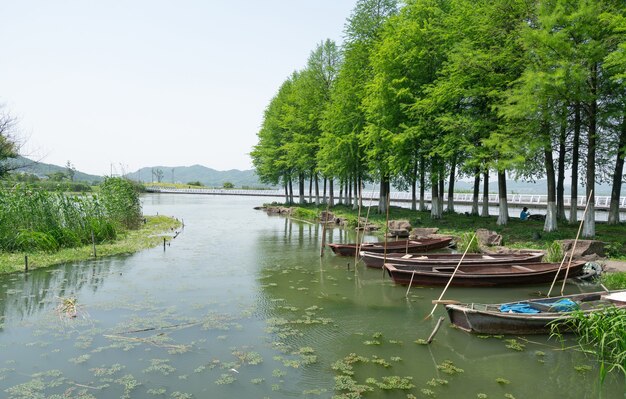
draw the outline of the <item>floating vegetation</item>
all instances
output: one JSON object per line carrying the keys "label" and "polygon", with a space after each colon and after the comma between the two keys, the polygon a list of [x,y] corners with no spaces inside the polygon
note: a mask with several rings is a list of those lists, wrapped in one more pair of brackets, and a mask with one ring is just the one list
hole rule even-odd
{"label": "floating vegetation", "polygon": [[507,392],[504,396],[505,398],[510,399],[515,399],[515,398],[512,394],[508,393]]}
{"label": "floating vegetation", "polygon": [[236,378],[230,374],[221,374],[220,378],[215,381],[215,384],[220,385],[226,385],[231,384],[236,381]]}
{"label": "floating vegetation", "polygon": [[434,397],[436,396],[435,392],[429,389],[425,388],[421,389],[420,392],[424,395],[428,397]]}
{"label": "floating vegetation", "polygon": [[175,391],[169,396],[174,399],[189,399],[193,398],[193,396],[192,394]]}
{"label": "floating vegetation", "polygon": [[131,374],[127,374],[119,379],[115,380],[116,383],[121,385],[124,391],[122,399],[131,399],[130,393],[136,388],[141,385]]}
{"label": "floating vegetation", "polygon": [[588,365],[583,365],[579,366],[575,366],[574,369],[578,372],[587,372],[592,370],[592,367]]}
{"label": "floating vegetation", "polygon": [[454,366],[453,362],[449,360],[447,360],[442,363],[443,364],[437,365],[437,369],[441,371],[446,374],[452,375],[465,372],[464,371],[464,370]]}
{"label": "floating vegetation", "polygon": [[80,364],[84,363],[91,358],[91,355],[87,354],[83,354],[83,355],[74,358],[70,358],[69,361],[70,362],[76,364]]}
{"label": "floating vegetation", "polygon": [[164,375],[168,375],[176,371],[176,368],[169,364],[169,359],[151,359],[150,362],[151,366],[143,370],[144,373],[156,372],[160,373]]}
{"label": "floating vegetation", "polygon": [[383,379],[375,384],[380,388],[384,390],[394,390],[392,389],[407,390],[416,386],[412,382],[413,377],[386,376],[381,378]]}
{"label": "floating vegetation", "polygon": [[363,342],[365,345],[381,345],[381,342],[376,340],[367,340]]}
{"label": "floating vegetation", "polygon": [[251,383],[257,385],[262,383],[266,380],[263,378],[255,378],[250,380]]}
{"label": "floating vegetation", "polygon": [[167,392],[165,388],[152,388],[147,390],[147,393],[156,396],[163,395],[167,394],[165,393]]}
{"label": "floating vegetation", "polygon": [[414,341],[416,344],[423,345],[428,345],[428,344],[427,340],[419,338],[420,339],[418,339]]}
{"label": "floating vegetation", "polygon": [[448,383],[448,381],[444,379],[432,378],[434,379],[432,379],[426,383],[427,385],[437,387],[435,386],[440,386],[447,385]]}
{"label": "floating vegetation", "polygon": [[401,357],[391,357],[390,360],[395,362],[399,362],[403,360],[402,359]]}
{"label": "floating vegetation", "polygon": [[477,399],[486,399],[489,397],[486,394],[482,393],[478,393],[477,395]]}
{"label": "floating vegetation", "polygon": [[76,297],[57,297],[59,302],[55,309],[55,310],[60,320],[67,320],[75,318],[79,316],[85,318],[89,315],[82,309],[82,305],[79,305]]}
{"label": "floating vegetation", "polygon": [[361,397],[365,393],[375,391],[370,385],[364,384],[358,384],[351,376],[347,375],[340,375],[335,377],[335,382],[334,389],[337,391],[342,391],[347,394],[339,397],[352,398],[357,398]]}
{"label": "floating vegetation", "polygon": [[240,360],[240,364],[257,365],[263,362],[263,360],[260,354],[256,352],[251,352],[235,351],[231,353]]}
{"label": "floating vegetation", "polygon": [[507,343],[505,346],[510,349],[512,349],[516,351],[524,351],[525,349],[525,345],[519,342],[515,339],[508,339],[504,341]]}
{"label": "floating vegetation", "polygon": [[499,384],[503,385],[510,384],[510,381],[504,378],[499,378],[501,377],[497,378],[496,377],[496,382]]}

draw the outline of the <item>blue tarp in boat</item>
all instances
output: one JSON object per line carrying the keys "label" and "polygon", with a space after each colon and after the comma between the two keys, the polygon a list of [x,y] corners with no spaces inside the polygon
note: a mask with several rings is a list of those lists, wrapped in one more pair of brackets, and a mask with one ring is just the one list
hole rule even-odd
{"label": "blue tarp in boat", "polygon": [[569,312],[578,309],[578,304],[570,299],[565,298],[552,302],[536,302],[528,303],[528,302],[508,304],[504,304],[500,306],[500,311],[506,313],[527,313],[531,314],[536,313],[540,313],[542,309],[549,312]]}

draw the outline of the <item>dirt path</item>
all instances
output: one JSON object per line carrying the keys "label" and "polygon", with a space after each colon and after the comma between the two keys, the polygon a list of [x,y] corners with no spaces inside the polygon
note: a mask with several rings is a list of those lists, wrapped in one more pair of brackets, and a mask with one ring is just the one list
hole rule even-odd
{"label": "dirt path", "polygon": [[626,272],[626,261],[612,260],[601,260],[597,263],[603,264],[605,268],[605,271],[610,272]]}

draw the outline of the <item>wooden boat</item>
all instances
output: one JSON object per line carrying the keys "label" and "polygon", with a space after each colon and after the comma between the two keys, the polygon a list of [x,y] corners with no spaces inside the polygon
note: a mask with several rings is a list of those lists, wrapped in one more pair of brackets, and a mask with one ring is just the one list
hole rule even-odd
{"label": "wooden boat", "polygon": [[328,245],[336,255],[343,256],[354,256],[359,250],[367,250],[368,252],[383,253],[409,253],[422,252],[437,249],[444,248],[450,245],[452,237],[438,237],[434,238],[428,238],[412,240],[402,240],[383,242],[374,242],[358,244],[354,243],[343,244],[331,243]]}
{"label": "wooden boat", "polygon": [[[558,279],[565,278],[567,266],[565,263],[559,272],[560,263],[523,263],[521,264],[487,265],[460,265],[450,284],[452,286],[482,287],[499,286],[508,286],[552,282],[558,271]],[[384,267],[395,283],[406,285],[446,285],[453,273],[454,267],[397,266],[390,263],[385,263]],[[575,277],[582,273],[585,262],[573,262],[569,267],[568,277]]]}
{"label": "wooden boat", "polygon": [[449,304],[445,306],[450,320],[453,325],[467,332],[483,334],[549,334],[551,324],[569,319],[573,310],[580,310],[585,313],[596,312],[611,306],[626,308],[626,290],[609,292],[604,291],[537,299],[532,299],[509,303],[495,304]]}
{"label": "wooden boat", "polygon": [[[455,267],[464,255],[459,253],[411,253],[407,254],[399,253],[394,253],[382,254],[361,250],[360,255],[366,266],[374,268],[382,268],[384,263],[391,263],[396,265],[446,266]],[[500,264],[523,263],[540,262],[545,253],[539,251],[508,254],[466,254],[462,262],[463,265],[487,265]]]}

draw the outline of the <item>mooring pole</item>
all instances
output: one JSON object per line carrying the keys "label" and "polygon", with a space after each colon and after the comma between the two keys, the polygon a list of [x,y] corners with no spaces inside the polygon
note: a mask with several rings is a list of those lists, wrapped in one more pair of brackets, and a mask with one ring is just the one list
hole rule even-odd
{"label": "mooring pole", "polygon": [[94,234],[94,233],[92,229],[91,234],[93,250],[93,255],[95,259],[97,256],[96,250],[96,246]]}
{"label": "mooring pole", "polygon": [[164,236],[163,241],[163,248],[165,252],[166,249],[166,239]]}
{"label": "mooring pole", "polygon": [[25,255],[25,272],[28,272],[28,255]]}

